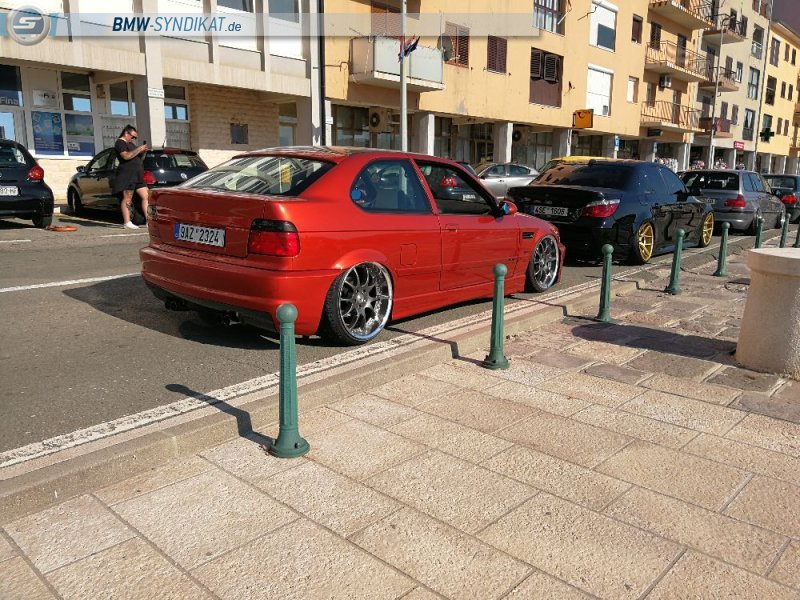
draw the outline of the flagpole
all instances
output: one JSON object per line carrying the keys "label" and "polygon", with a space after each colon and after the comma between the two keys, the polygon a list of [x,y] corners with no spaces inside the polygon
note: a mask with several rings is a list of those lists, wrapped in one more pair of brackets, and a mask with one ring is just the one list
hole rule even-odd
{"label": "flagpole", "polygon": [[405,38],[406,28],[407,0],[402,0],[401,21],[400,25],[401,46],[400,83],[400,91],[401,95],[400,108],[400,124],[401,146],[402,151],[408,151],[407,113],[407,95],[406,72]]}

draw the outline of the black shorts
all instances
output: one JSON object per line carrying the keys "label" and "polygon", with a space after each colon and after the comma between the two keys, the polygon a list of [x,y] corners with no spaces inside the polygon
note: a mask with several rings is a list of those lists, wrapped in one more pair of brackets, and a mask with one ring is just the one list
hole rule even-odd
{"label": "black shorts", "polygon": [[128,184],[121,189],[124,191],[134,191],[141,188],[145,188],[149,186],[143,182],[133,182]]}

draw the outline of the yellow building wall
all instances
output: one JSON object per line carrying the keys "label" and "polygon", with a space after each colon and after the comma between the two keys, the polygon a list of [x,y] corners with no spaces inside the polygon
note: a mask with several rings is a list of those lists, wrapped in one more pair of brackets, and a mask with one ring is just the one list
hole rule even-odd
{"label": "yellow building wall", "polygon": [[[766,76],[777,78],[774,105],[766,104],[766,86],[761,102],[761,109],[762,121],[757,124],[757,133],[763,129],[763,114],[772,114],[772,128],[775,134],[767,144],[763,140],[759,142],[759,152],[782,156],[789,156],[794,136],[794,113],[798,96],[798,67],[800,67],[800,40],[794,36],[786,28],[773,26],[769,35],[769,41],[766,46],[767,57]],[[780,40],[780,48],[777,66],[771,64],[769,60],[772,39]],[[779,132],[777,129],[778,118],[789,123],[787,135],[783,135],[783,123]],[[781,86],[785,81],[787,89],[786,97],[781,98]],[[786,44],[790,45],[789,61],[784,60]],[[791,60],[792,50],[796,51],[796,64],[792,65]],[[792,85],[793,93],[790,98],[788,92],[788,85]]]}

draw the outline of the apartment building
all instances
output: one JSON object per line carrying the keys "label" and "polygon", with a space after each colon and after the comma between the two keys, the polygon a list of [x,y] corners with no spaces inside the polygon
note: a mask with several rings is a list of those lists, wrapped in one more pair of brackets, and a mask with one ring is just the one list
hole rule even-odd
{"label": "apartment building", "polygon": [[[70,176],[100,149],[112,145],[126,123],[137,125],[140,137],[152,146],[165,145],[193,149],[212,166],[243,150],[293,143],[310,144],[320,139],[320,119],[311,94],[316,62],[315,39],[300,37],[301,20],[316,12],[316,2],[298,4],[298,0],[113,0],[37,0],[34,4],[45,13],[73,15],[66,26],[77,35],[48,37],[33,45],[22,45],[8,37],[0,37],[0,124],[5,136],[20,140],[38,158],[55,193],[62,199]],[[99,16],[107,13],[138,15],[173,14],[223,14],[233,19],[252,20],[261,37],[111,36],[108,26],[97,24]],[[5,12],[31,3],[0,0],[0,11]],[[270,36],[270,32],[298,32],[296,37]]]}
{"label": "apartment building", "polygon": [[796,107],[800,92],[797,88],[800,63],[798,56],[800,49],[800,37],[783,23],[773,22],[770,28],[767,50],[766,80],[760,108],[761,115],[760,134],[757,165],[760,171],[780,173],[789,172],[798,173]]}

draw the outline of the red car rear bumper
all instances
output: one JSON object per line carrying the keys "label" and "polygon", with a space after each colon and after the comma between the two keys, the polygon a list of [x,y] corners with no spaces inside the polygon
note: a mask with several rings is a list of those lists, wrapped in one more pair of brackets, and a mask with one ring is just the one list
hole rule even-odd
{"label": "red car rear bumper", "polygon": [[339,271],[279,271],[254,268],[211,260],[169,252],[148,246],[141,249],[142,276],[159,298],[173,296],[202,307],[238,312],[244,322],[271,329],[277,330],[276,310],[282,303],[293,303],[299,312],[295,327],[297,335],[313,335],[318,331],[326,294]]}

